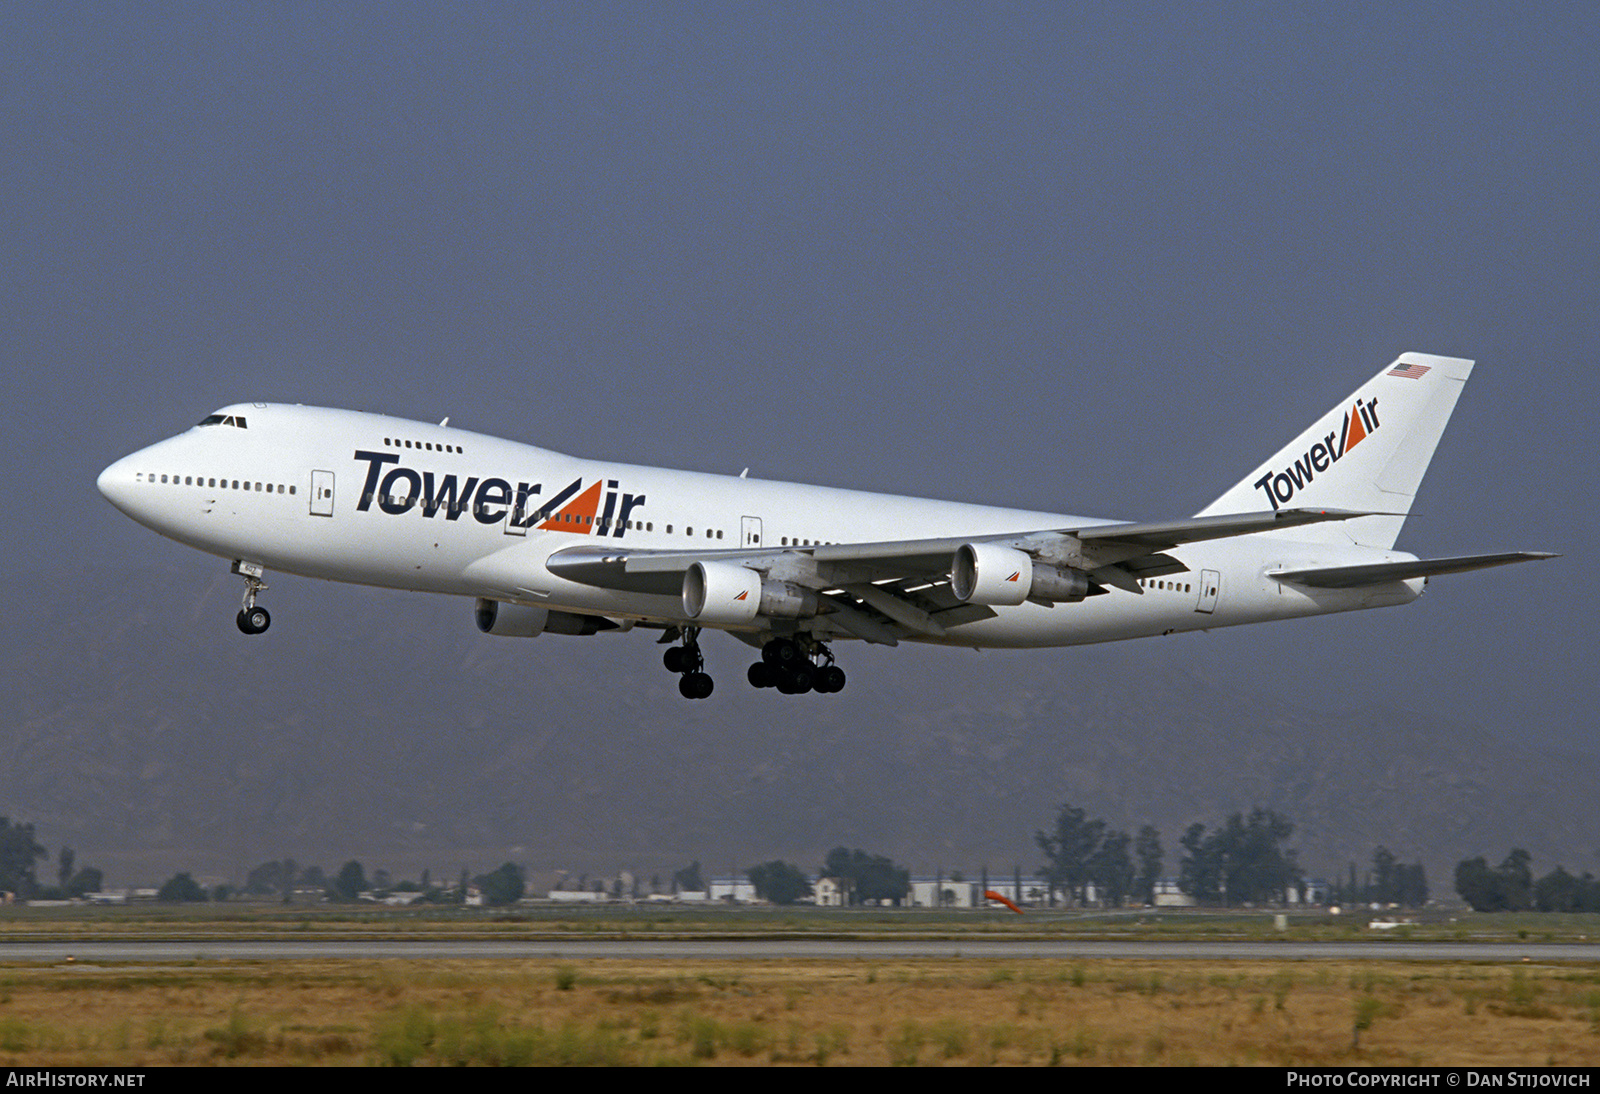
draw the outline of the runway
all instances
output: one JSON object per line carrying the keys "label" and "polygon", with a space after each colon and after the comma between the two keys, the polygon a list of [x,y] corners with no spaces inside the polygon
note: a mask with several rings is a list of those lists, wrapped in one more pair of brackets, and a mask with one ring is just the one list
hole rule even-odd
{"label": "runway", "polygon": [[1600,945],[1570,944],[1408,942],[1396,940],[1361,942],[1139,942],[1048,940],[851,940],[759,939],[686,941],[629,939],[612,941],[576,940],[460,940],[60,941],[0,943],[0,962],[165,962],[295,960],[729,960],[865,960],[966,959],[982,961],[1040,960],[1305,961],[1328,960],[1439,962],[1443,961],[1600,963]]}

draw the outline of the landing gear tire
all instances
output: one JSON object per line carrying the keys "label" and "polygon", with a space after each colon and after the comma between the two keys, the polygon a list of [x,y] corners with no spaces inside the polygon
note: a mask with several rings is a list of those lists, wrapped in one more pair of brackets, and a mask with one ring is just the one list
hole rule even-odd
{"label": "landing gear tire", "polygon": [[775,638],[764,645],[762,651],[763,660],[766,664],[786,668],[804,659],[803,654],[798,644],[791,639],[783,638]]}
{"label": "landing gear tire", "polygon": [[702,699],[711,695],[714,687],[711,677],[703,671],[704,659],[697,641],[700,628],[687,628],[682,632],[683,644],[669,648],[663,652],[663,663],[667,670],[680,675],[679,688],[680,694],[689,699]]}
{"label": "landing gear tire", "polygon": [[812,666],[803,662],[793,667],[779,672],[777,688],[782,694],[803,694],[813,690],[814,680]]}
{"label": "landing gear tire", "polygon": [[833,655],[825,643],[807,636],[800,641],[790,638],[773,638],[762,647],[762,660],[751,665],[747,672],[747,679],[752,686],[758,688],[774,687],[782,694],[802,694],[813,691],[823,695],[841,691],[845,684],[845,673],[835,664]]}
{"label": "landing gear tire", "polygon": [[240,610],[236,618],[239,630],[246,635],[255,635],[265,632],[270,626],[271,617],[267,610],[261,607],[253,607]]}
{"label": "landing gear tire", "polygon": [[270,614],[256,603],[257,596],[268,587],[262,579],[264,568],[258,564],[235,559],[230,570],[244,579],[246,587],[240,612],[235,616],[239,630],[246,635],[255,635],[266,631],[270,624]]}
{"label": "landing gear tire", "polygon": [[710,696],[714,688],[714,684],[710,676],[702,672],[689,672],[681,676],[679,686],[680,693],[687,699],[703,699]]}

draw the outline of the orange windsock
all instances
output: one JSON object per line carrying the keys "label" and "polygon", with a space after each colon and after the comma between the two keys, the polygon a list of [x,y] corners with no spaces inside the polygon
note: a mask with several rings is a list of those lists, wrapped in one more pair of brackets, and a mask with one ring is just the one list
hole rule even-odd
{"label": "orange windsock", "polygon": [[996,901],[1004,905],[1014,912],[1020,915],[1024,914],[1022,909],[1014,902],[997,891],[991,889],[984,892],[984,897],[989,900]]}

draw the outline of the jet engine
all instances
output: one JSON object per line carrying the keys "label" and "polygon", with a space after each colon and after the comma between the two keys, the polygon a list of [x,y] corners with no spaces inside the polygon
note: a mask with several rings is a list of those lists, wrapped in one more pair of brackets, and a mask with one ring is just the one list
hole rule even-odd
{"label": "jet engine", "polygon": [[1025,552],[994,544],[968,543],[958,548],[953,556],[951,573],[953,593],[964,602],[995,606],[1018,605],[1029,598],[1053,603],[1082,601],[1088,594],[1088,579],[1082,571],[1069,567],[1057,567],[1037,562]]}
{"label": "jet engine", "polygon": [[749,624],[758,616],[800,618],[816,615],[821,600],[815,591],[791,583],[764,579],[761,574],[733,562],[694,562],[685,572],[682,593],[683,609],[689,618],[712,626]]}
{"label": "jet engine", "polygon": [[544,633],[583,636],[617,628],[617,624],[605,618],[551,610],[544,608],[478,598],[475,605],[475,620],[478,630],[483,633],[498,636],[531,637]]}

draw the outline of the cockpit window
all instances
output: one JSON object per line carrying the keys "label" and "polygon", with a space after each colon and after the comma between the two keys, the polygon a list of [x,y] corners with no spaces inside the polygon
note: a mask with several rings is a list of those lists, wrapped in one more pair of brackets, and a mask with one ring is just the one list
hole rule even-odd
{"label": "cockpit window", "polygon": [[198,426],[225,425],[240,428],[247,428],[246,420],[244,416],[212,414],[199,421]]}

